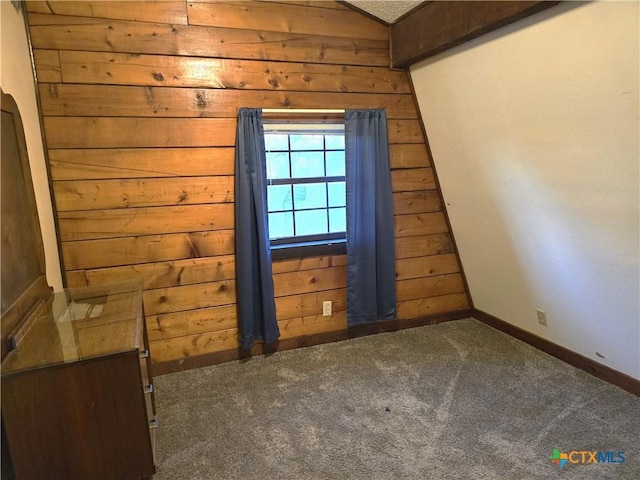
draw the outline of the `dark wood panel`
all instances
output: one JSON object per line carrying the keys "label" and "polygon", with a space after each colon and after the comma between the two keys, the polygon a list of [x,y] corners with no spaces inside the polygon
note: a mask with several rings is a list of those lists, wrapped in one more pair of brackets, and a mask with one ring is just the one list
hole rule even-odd
{"label": "dark wood panel", "polygon": [[433,1],[427,2],[391,27],[392,65],[396,67],[405,67],[501,27],[556,5],[559,1],[479,1]]}
{"label": "dark wood panel", "polygon": [[6,312],[40,277],[45,275],[45,262],[43,242],[24,131],[21,114],[13,97],[0,90],[1,102],[1,220],[1,282],[2,286],[1,305],[1,313]]}
{"label": "dark wood panel", "polygon": [[42,478],[97,478],[114,479],[149,476],[155,472],[140,375],[138,355],[137,351],[54,368],[39,368],[22,375],[2,376],[2,404],[3,420],[11,445],[17,478],[31,479]]}

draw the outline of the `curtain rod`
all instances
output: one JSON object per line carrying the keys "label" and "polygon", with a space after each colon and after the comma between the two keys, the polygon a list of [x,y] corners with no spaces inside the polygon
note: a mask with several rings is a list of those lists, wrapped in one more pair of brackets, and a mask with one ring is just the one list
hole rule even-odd
{"label": "curtain rod", "polygon": [[344,114],[346,110],[342,109],[262,109],[262,113],[285,113],[300,114],[304,113],[317,114]]}

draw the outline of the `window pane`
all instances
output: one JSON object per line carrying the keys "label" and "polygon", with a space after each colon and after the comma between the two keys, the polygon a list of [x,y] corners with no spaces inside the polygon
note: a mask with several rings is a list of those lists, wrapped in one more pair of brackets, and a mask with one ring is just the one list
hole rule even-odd
{"label": "window pane", "polygon": [[296,230],[296,235],[306,235],[327,233],[328,230],[327,225],[327,209],[322,209],[318,210],[298,211],[295,216]]}
{"label": "window pane", "polygon": [[288,134],[273,134],[265,133],[265,148],[267,152],[276,150],[280,150],[285,151],[289,149],[288,142]]}
{"label": "window pane", "polygon": [[271,179],[280,178],[290,178],[289,169],[289,160],[287,152],[275,153],[266,152],[266,162],[267,178]]}
{"label": "window pane", "polygon": [[293,209],[291,189],[291,185],[276,185],[267,187],[267,200],[269,212],[278,211],[289,210]]}
{"label": "window pane", "polygon": [[294,236],[293,223],[293,212],[282,212],[280,213],[269,213],[268,217],[269,227],[269,233],[270,239],[289,237]]}
{"label": "window pane", "polygon": [[327,208],[326,188],[325,183],[314,183],[312,184],[299,184],[293,186],[295,210],[296,209]]}
{"label": "window pane", "polygon": [[340,150],[345,148],[344,143],[344,134],[340,135],[325,135],[325,148],[329,150]]}
{"label": "window pane", "polygon": [[291,150],[324,150],[323,134],[305,134],[299,135],[295,134],[291,134],[290,137],[291,146]]}
{"label": "window pane", "polygon": [[[266,185],[270,239],[287,239],[299,236],[316,235],[322,238],[323,234],[336,233],[344,233],[346,228],[345,153],[345,143],[344,134],[334,128],[323,131],[294,130],[289,133],[270,131],[265,133],[267,179],[280,181],[271,183],[288,183],[277,185]],[[339,182],[327,182],[324,177],[342,177]],[[315,183],[295,183],[299,181]]]}
{"label": "window pane", "polygon": [[336,151],[334,152],[326,152],[327,172],[327,176],[345,176],[345,155],[344,151]]}
{"label": "window pane", "polygon": [[346,232],[346,209],[344,208],[329,209],[329,223],[330,227],[329,231],[332,233],[337,232]]}
{"label": "window pane", "polygon": [[291,155],[292,177],[296,178],[313,177],[320,177],[324,176],[324,157],[323,152],[292,152]]}
{"label": "window pane", "polygon": [[345,182],[328,182],[328,207],[341,207],[346,206],[346,197]]}

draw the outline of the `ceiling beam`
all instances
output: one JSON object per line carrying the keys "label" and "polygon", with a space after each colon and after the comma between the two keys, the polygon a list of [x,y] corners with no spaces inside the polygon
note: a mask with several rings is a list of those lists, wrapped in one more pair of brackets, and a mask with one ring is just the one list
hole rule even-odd
{"label": "ceiling beam", "polygon": [[407,67],[417,62],[506,25],[556,5],[560,1],[432,1],[424,4],[407,16],[391,26],[391,62],[393,67]]}

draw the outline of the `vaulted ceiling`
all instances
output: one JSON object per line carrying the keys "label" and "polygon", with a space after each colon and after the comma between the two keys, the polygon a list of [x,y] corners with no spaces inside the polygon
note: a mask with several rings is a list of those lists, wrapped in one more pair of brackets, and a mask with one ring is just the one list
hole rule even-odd
{"label": "vaulted ceiling", "polygon": [[421,0],[351,0],[346,2],[361,10],[362,10],[387,23],[392,24],[400,17],[420,4],[425,2]]}

